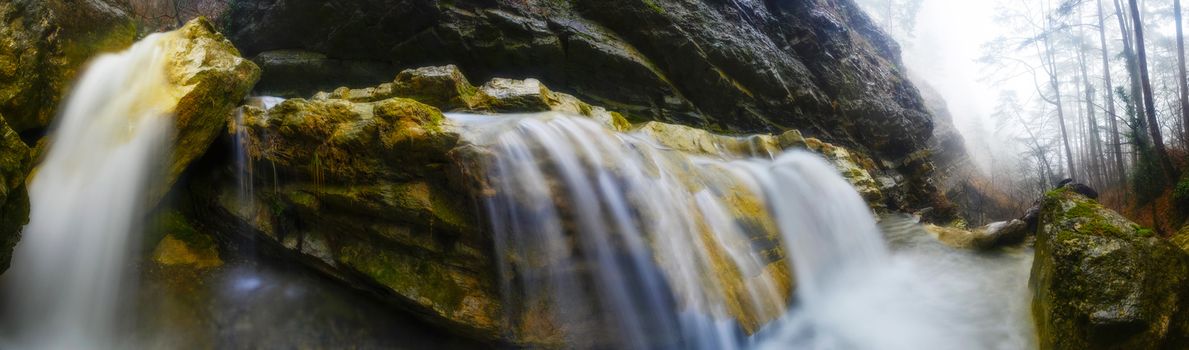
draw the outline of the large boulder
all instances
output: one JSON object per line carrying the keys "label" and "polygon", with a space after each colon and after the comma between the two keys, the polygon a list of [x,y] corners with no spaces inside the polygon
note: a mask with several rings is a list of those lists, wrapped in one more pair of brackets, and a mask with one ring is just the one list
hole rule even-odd
{"label": "large boulder", "polygon": [[136,25],[123,8],[108,0],[75,1],[61,0],[8,0],[0,3],[0,114],[6,118],[11,128],[18,132],[47,127],[56,114],[60,100],[87,60],[99,53],[121,50],[135,41],[137,33]]}
{"label": "large boulder", "polygon": [[1186,325],[1186,283],[1189,266],[1186,255],[1181,249],[1090,199],[1065,186],[1047,193],[1042,202],[1031,283],[1034,294],[1032,307],[1042,349],[1128,349],[1185,348]]}
{"label": "large boulder", "polygon": [[[323,57],[336,63],[322,64],[325,60],[306,60],[320,72],[327,67],[341,67],[343,79],[355,80],[354,67],[380,62],[402,67],[455,63],[470,77],[486,80],[499,76],[535,77],[548,86],[619,112],[632,122],[655,121],[687,125],[723,134],[782,133],[791,129],[878,159],[884,167],[897,168],[905,187],[895,207],[933,207],[940,217],[951,214],[947,201],[934,189],[928,147],[933,122],[919,93],[904,75],[898,48],[851,0],[831,1],[796,0],[741,3],[714,1],[541,0],[509,1],[371,0],[329,3],[315,0],[267,0],[233,3],[223,21],[230,38],[249,55],[275,57],[277,52],[304,52],[303,57]],[[291,88],[273,85],[268,89],[291,93]],[[377,76],[374,85],[386,78]]]}
{"label": "large boulder", "polygon": [[260,69],[250,61],[241,57],[239,51],[215,29],[209,21],[201,17],[190,21],[177,30],[165,34],[164,52],[167,58],[166,73],[168,96],[174,98],[167,109],[174,117],[175,132],[173,136],[171,160],[166,171],[165,187],[155,189],[150,198],[159,199],[173,184],[190,163],[205,153],[207,149],[224,128],[228,120],[232,119],[233,111],[246,96],[260,76]]}
{"label": "large boulder", "polygon": [[16,132],[9,127],[0,116],[0,274],[9,267],[13,248],[19,239],[21,227],[27,223],[29,212],[29,199],[26,191],[25,178],[31,164],[31,151],[21,140]]}
{"label": "large boulder", "polygon": [[287,99],[274,106],[244,106],[229,131],[249,157],[242,170],[260,189],[244,197],[245,189],[227,178],[236,174],[213,173],[192,183],[186,191],[198,204],[189,213],[201,226],[225,237],[237,237],[264,242],[264,249],[293,257],[341,281],[423,316],[424,320],[475,339],[526,344],[561,344],[557,329],[536,329],[540,322],[533,313],[512,321],[504,317],[490,235],[486,234],[471,198],[478,177],[459,165],[475,163],[477,147],[468,147],[441,113],[442,109],[475,112],[529,112],[552,111],[586,116],[616,130],[630,127],[623,117],[564,94],[552,92],[537,81],[500,79],[476,88],[452,65],[408,70],[397,75],[393,81],[374,87],[321,92],[309,99]]}
{"label": "large boulder", "polygon": [[[463,137],[468,127],[445,117],[442,110],[475,113],[552,111],[591,118],[610,129],[654,139],[659,145],[687,153],[733,157],[772,154],[786,148],[803,148],[824,154],[877,205],[883,193],[875,174],[888,171],[861,154],[790,131],[780,135],[760,134],[739,137],[719,135],[691,127],[655,122],[630,125],[621,115],[547,88],[537,80],[494,79],[476,88],[453,66],[407,69],[390,82],[367,88],[342,88],[272,104],[246,105],[228,131],[248,157],[237,169],[217,169],[195,179],[184,192],[193,197],[186,214],[204,230],[214,231],[226,239],[246,239],[259,244],[259,249],[292,257],[342,282],[368,292],[454,332],[482,340],[525,345],[563,345],[561,326],[551,319],[548,307],[501,295],[497,256],[477,204],[492,191],[480,169],[485,149]],[[739,219],[764,228],[751,244],[775,247],[763,253],[786,291],[793,286],[784,256],[771,236],[776,237],[775,224],[764,216],[755,198],[737,198]],[[758,329],[772,317],[732,311],[732,315],[750,332]],[[505,313],[505,302],[517,303],[518,314]]]}
{"label": "large boulder", "polygon": [[213,173],[204,181],[195,181],[187,190],[200,205],[190,214],[202,227],[228,237],[238,237],[262,242],[260,249],[291,256],[343,282],[418,314],[426,321],[475,339],[497,341],[504,331],[488,239],[483,235],[467,194],[455,184],[449,151],[457,146],[459,136],[443,129],[444,117],[438,108],[396,96],[358,103],[333,96],[311,100],[290,98],[269,109],[244,106],[240,123],[233,123],[230,129],[249,155],[242,174],[259,189],[250,193],[227,178],[236,174]]}

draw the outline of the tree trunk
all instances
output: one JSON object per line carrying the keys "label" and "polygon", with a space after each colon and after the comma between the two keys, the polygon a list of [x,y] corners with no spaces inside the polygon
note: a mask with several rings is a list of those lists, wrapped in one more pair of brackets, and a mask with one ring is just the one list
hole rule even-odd
{"label": "tree trunk", "polygon": [[1084,95],[1086,115],[1086,131],[1084,135],[1088,153],[1087,157],[1089,169],[1090,181],[1100,188],[1106,183],[1102,164],[1104,160],[1094,102],[1094,94],[1095,88],[1090,79],[1087,66],[1088,62],[1086,48],[1086,43],[1082,42],[1080,38],[1085,38],[1081,13],[1079,8],[1078,22],[1079,42],[1077,53],[1079,62],[1080,74],[1084,88]]}
{"label": "tree trunk", "polygon": [[1173,165],[1163,141],[1158,122],[1155,116],[1155,105],[1152,93],[1150,77],[1148,71],[1142,21],[1140,15],[1137,0],[1129,0],[1136,41],[1135,42],[1141,82],[1144,96],[1143,97],[1148,127],[1156,155],[1166,177],[1175,183],[1178,176],[1177,171]]}
{"label": "tree trunk", "polygon": [[[1147,145],[1146,128],[1146,122],[1144,106],[1142,99],[1141,83],[1139,76],[1139,64],[1136,57],[1132,39],[1133,37],[1133,31],[1127,22],[1125,13],[1121,7],[1121,0],[1115,0],[1115,6],[1120,27],[1122,40],[1124,45],[1124,57],[1128,67],[1128,71],[1131,87],[1130,102],[1133,107],[1134,117],[1130,125],[1137,139],[1131,140],[1138,145]],[[1133,164],[1137,153],[1132,151]]]}
{"label": "tree trunk", "polygon": [[1047,60],[1046,64],[1049,76],[1050,86],[1054,93],[1053,103],[1056,108],[1065,155],[1067,171],[1067,176],[1072,178],[1076,176],[1076,170],[1068,131],[1066,125],[1063,105],[1060,90],[1060,84],[1058,80],[1057,67],[1050,40],[1049,33],[1045,33],[1043,39],[1045,54]]}
{"label": "tree trunk", "polygon": [[1174,14],[1176,25],[1177,58],[1179,70],[1178,81],[1180,92],[1180,101],[1182,121],[1182,139],[1186,144],[1187,149],[1189,149],[1189,87],[1187,87],[1187,80],[1184,43],[1183,34],[1182,13],[1180,0],[1174,0]]}
{"label": "tree trunk", "polygon": [[1100,41],[1102,58],[1105,92],[1104,103],[1107,107],[1107,117],[1111,133],[1111,139],[1113,155],[1115,179],[1117,185],[1126,185],[1126,173],[1123,159],[1122,144],[1120,140],[1117,122],[1117,116],[1113,98],[1113,89],[1108,48],[1106,38],[1105,18],[1102,7],[1101,0],[1097,0]]}

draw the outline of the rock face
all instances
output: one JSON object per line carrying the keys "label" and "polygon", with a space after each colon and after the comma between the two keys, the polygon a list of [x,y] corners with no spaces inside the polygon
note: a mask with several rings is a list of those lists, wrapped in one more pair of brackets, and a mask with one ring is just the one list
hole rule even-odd
{"label": "rock face", "polygon": [[929,139],[930,159],[935,169],[933,178],[937,191],[953,202],[958,215],[973,225],[983,225],[990,221],[1019,216],[1024,209],[1009,196],[993,186],[977,167],[966,150],[965,140],[954,125],[952,116],[944,99],[935,89],[926,84],[922,84],[920,79],[914,79],[920,89],[926,105],[933,116],[934,125],[932,137]]}
{"label": "rock face", "polygon": [[650,120],[682,124],[722,133],[779,133],[793,129],[887,162],[886,168],[899,168],[912,188],[904,200],[917,208],[931,206],[943,214],[946,204],[932,186],[927,144],[933,124],[919,94],[902,72],[898,49],[850,0],[765,2],[570,0],[489,1],[375,0],[330,3],[312,0],[269,0],[234,3],[223,20],[230,38],[249,55],[261,55],[260,61],[271,60],[277,50],[296,50],[342,62],[384,62],[400,67],[454,63],[471,77],[486,80],[499,76],[534,77],[547,85],[620,113],[633,122]]}
{"label": "rock face", "polygon": [[1154,235],[1067,186],[1048,193],[1042,201],[1035,259],[1032,272],[1033,312],[1042,349],[1127,349],[1186,348],[1186,320],[1186,280],[1189,267],[1185,253],[1173,244]]}
{"label": "rock face", "polygon": [[107,0],[78,1],[58,0],[11,0],[0,3],[0,88],[0,114],[7,118],[9,126],[18,132],[46,127],[55,115],[60,100],[85,62],[96,54],[124,49],[136,39],[136,26],[124,9]]}
{"label": "rock face", "polygon": [[9,128],[0,115],[0,274],[10,266],[12,250],[19,239],[21,227],[27,223],[30,208],[25,183],[25,178],[31,164],[31,151],[21,140],[16,132]]}

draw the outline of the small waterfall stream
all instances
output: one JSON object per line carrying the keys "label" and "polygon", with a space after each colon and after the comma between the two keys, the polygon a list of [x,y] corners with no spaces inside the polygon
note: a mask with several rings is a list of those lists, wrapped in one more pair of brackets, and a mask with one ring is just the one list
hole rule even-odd
{"label": "small waterfall stream", "polygon": [[6,312],[3,319],[6,340],[16,343],[0,346],[27,349],[101,349],[122,347],[114,335],[121,325],[121,297],[132,276],[126,268],[132,247],[139,246],[139,233],[147,206],[147,192],[155,183],[154,173],[160,170],[171,126],[171,120],[160,102],[169,100],[164,94],[166,81],[161,35],[155,33],[121,54],[102,56],[93,61],[72,92],[50,138],[48,152],[29,184],[31,218],[15,251],[12,267],[4,276]]}
{"label": "small waterfall stream", "polygon": [[789,151],[771,158],[727,153],[692,155],[670,150],[643,133],[616,133],[589,119],[549,113],[501,117],[450,115],[468,140],[492,150],[486,165],[489,196],[484,205],[494,232],[506,304],[524,306],[508,311],[510,323],[529,322],[567,334],[569,345],[580,347],[715,349],[1026,349],[1032,347],[1026,283],[1031,259],[1030,252],[980,254],[943,247],[914,223],[898,217],[887,218],[883,236],[873,214],[856,191],[823,158],[801,151]]}

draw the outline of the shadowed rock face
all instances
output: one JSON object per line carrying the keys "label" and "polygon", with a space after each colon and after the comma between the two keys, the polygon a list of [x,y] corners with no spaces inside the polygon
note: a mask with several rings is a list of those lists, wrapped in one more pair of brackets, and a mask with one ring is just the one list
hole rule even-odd
{"label": "shadowed rock face", "polygon": [[1066,186],[1048,193],[1042,201],[1036,245],[1036,256],[1032,271],[1033,307],[1041,348],[1048,349],[1185,349],[1186,314],[1184,310],[1187,266],[1185,253],[1168,241],[1154,236],[1151,230],[1144,229]]}
{"label": "shadowed rock face", "polygon": [[13,248],[19,239],[21,227],[27,223],[30,208],[25,183],[25,177],[31,164],[31,153],[15,132],[0,118],[0,274],[9,267]]}
{"label": "shadowed rock face", "polygon": [[[897,46],[883,34],[848,0],[747,1],[741,2],[647,0],[494,1],[376,0],[329,2],[310,0],[268,0],[238,3],[226,15],[226,34],[249,56],[258,55],[272,61],[274,50],[306,50],[334,59],[391,63],[402,68],[454,62],[472,78],[486,80],[495,76],[536,77],[549,86],[625,114],[630,121],[659,120],[730,132],[775,132],[795,128],[827,141],[866,148],[893,162],[924,148],[933,126],[919,94],[903,75]],[[284,86],[271,86],[267,75],[260,88],[286,90]]]}

